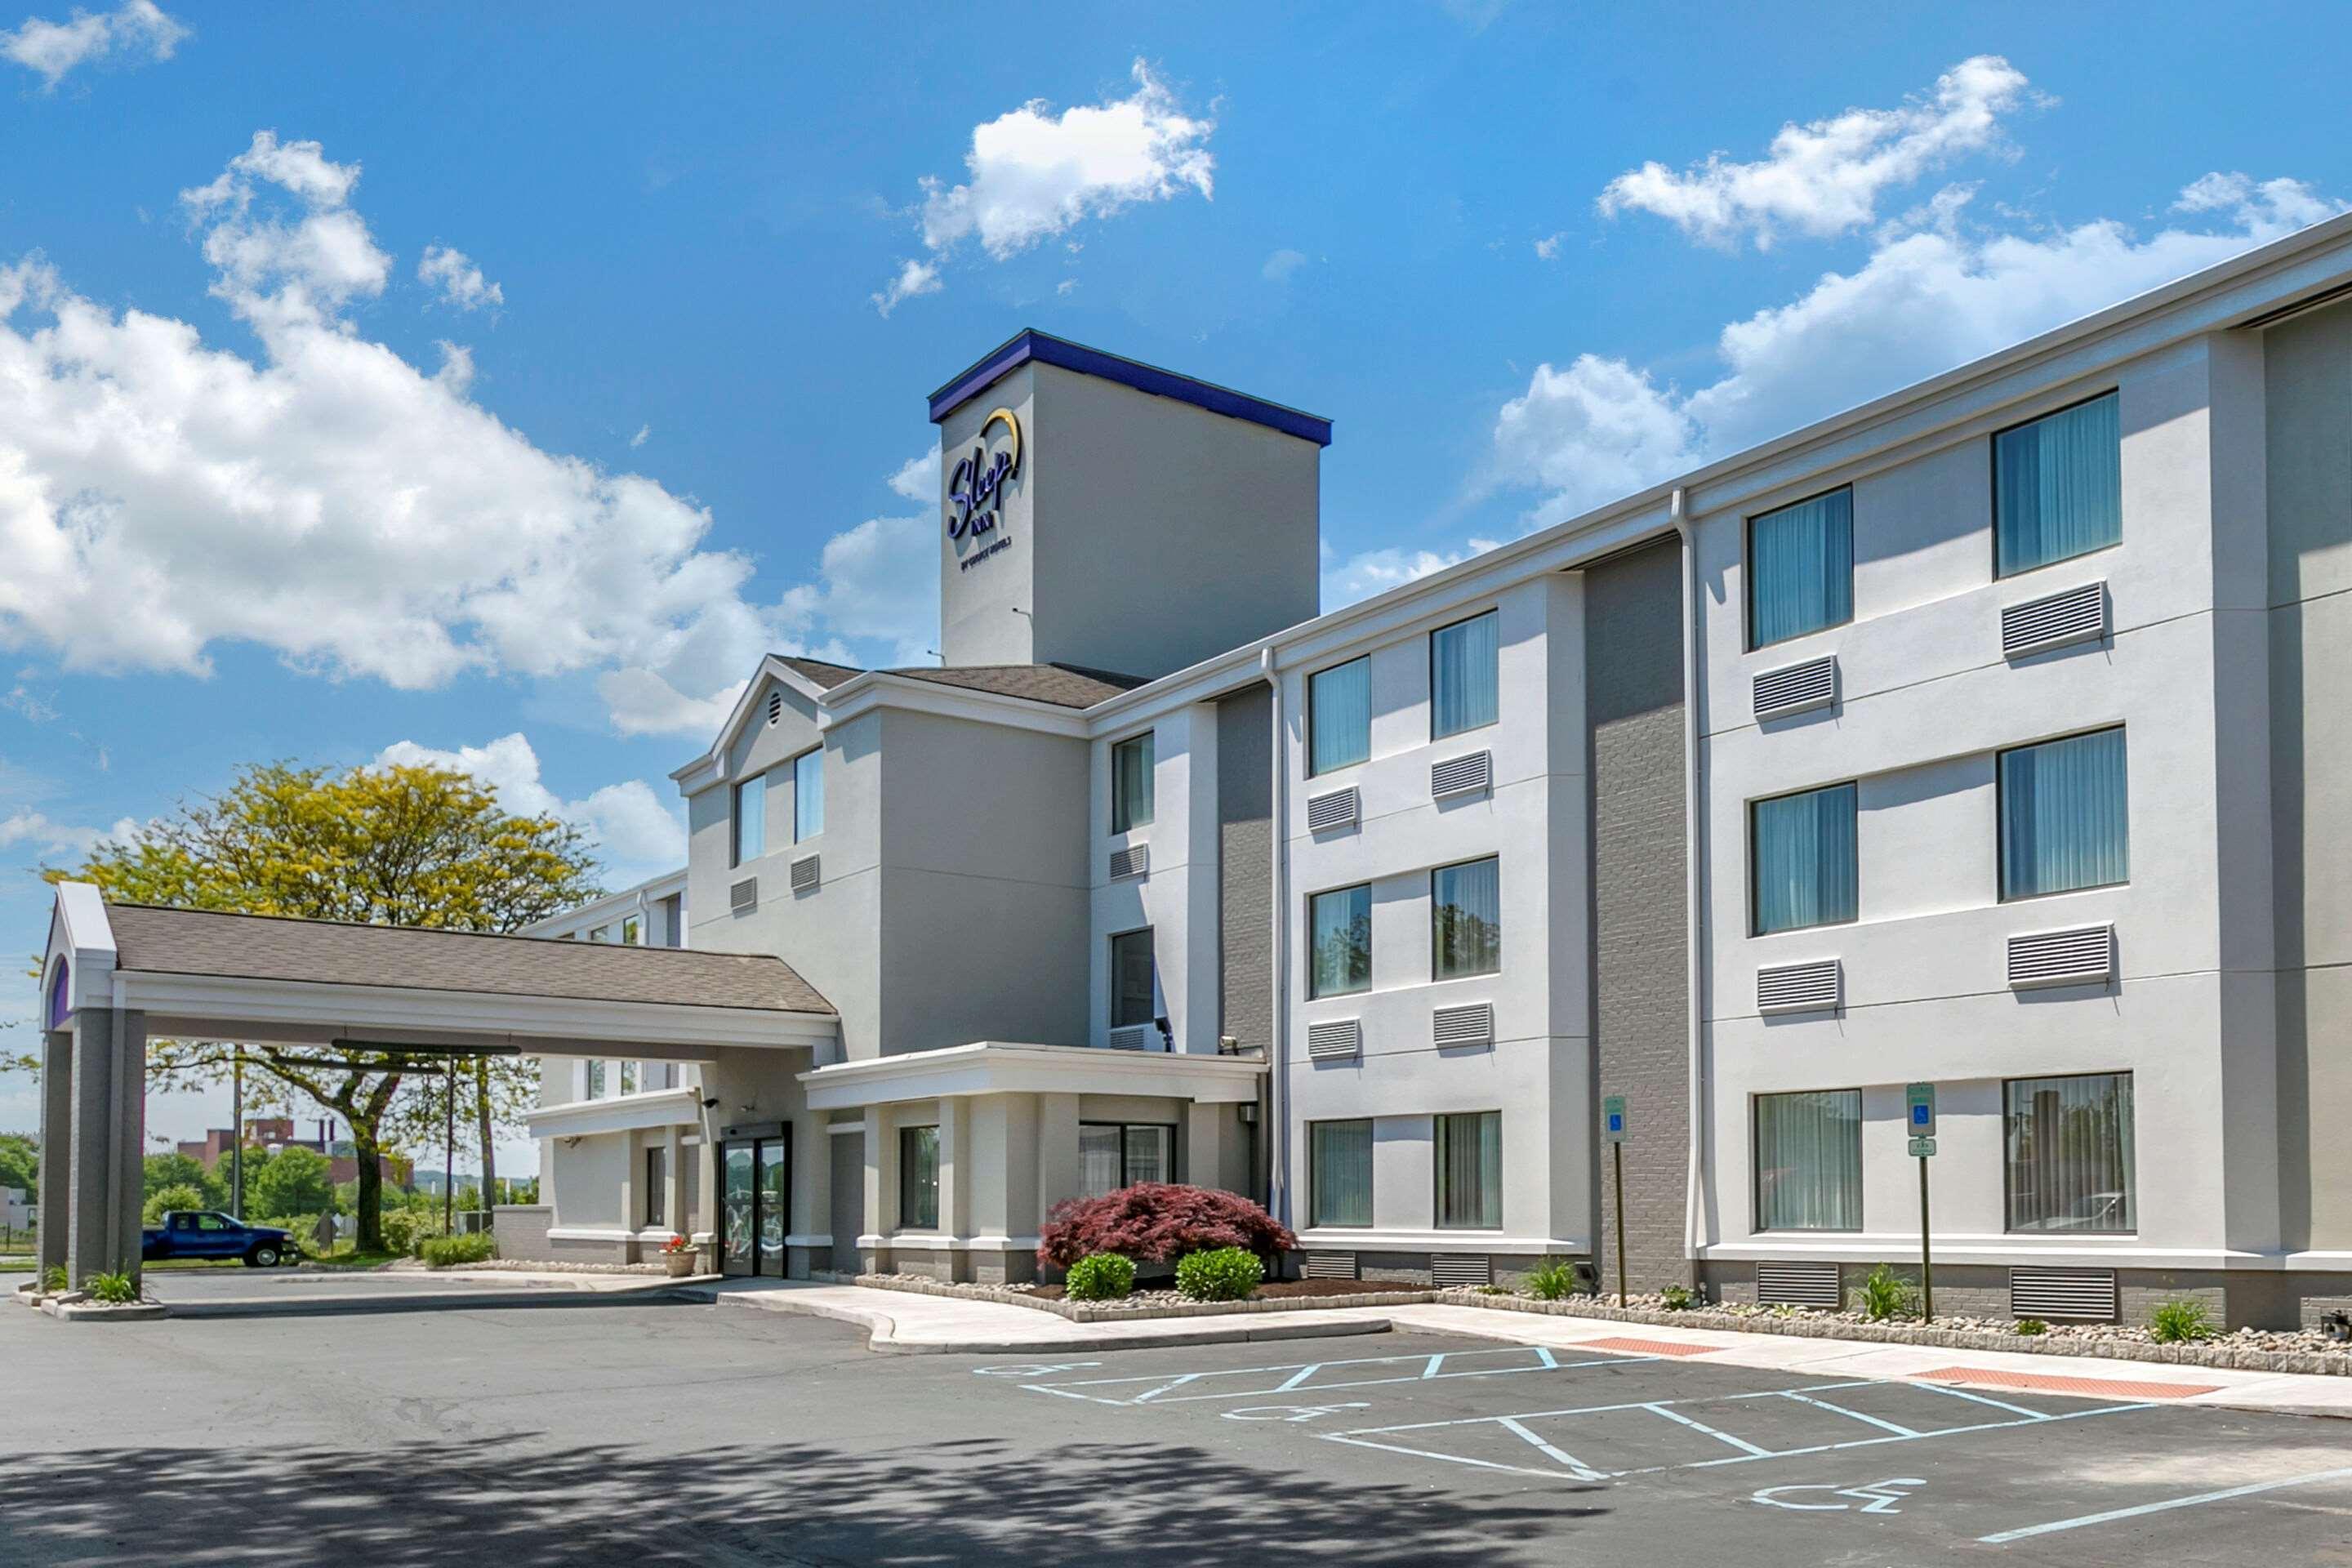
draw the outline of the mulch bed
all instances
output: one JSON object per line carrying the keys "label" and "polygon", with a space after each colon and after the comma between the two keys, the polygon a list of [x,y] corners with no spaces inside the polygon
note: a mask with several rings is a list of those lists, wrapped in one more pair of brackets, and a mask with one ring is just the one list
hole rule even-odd
{"label": "mulch bed", "polygon": [[[1252,1294],[1251,1300],[1297,1298],[1351,1297],[1395,1292],[1411,1292],[1426,1296],[1432,1288],[1405,1281],[1322,1279],[1306,1279],[1264,1283]],[[1062,1284],[1021,1286],[1022,1293],[1044,1300],[1061,1300],[1066,1295]],[[1147,1284],[1139,1281],[1139,1291],[1158,1289],[1160,1282]]]}

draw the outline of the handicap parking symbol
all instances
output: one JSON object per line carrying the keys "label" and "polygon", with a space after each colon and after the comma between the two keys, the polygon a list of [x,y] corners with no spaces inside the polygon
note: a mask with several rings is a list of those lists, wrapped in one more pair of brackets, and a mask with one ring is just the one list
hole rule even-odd
{"label": "handicap parking symbol", "polygon": [[[1923,1478],[1891,1478],[1843,1489],[1828,1483],[1771,1487],[1752,1494],[1751,1500],[1764,1505],[1799,1511],[1859,1511],[1868,1513],[1899,1513],[1895,1504],[1907,1498],[1909,1490],[1926,1485]],[[1826,1493],[1847,1500],[1799,1500],[1796,1494]]]}
{"label": "handicap parking symbol", "polygon": [[1325,1405],[1277,1405],[1240,1408],[1222,1413],[1223,1418],[1244,1421],[1306,1422],[1349,1409],[1369,1408],[1370,1401],[1356,1401]]}

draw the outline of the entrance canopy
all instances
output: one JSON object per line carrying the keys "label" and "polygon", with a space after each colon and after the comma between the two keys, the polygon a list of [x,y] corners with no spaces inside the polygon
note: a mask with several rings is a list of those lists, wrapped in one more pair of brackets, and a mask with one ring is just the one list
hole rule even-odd
{"label": "entrance canopy", "polygon": [[719,1047],[816,1050],[838,1038],[835,1009],[785,963],[772,957],[345,923],[108,903],[94,885],[59,883],[41,974],[44,1060],[40,1238],[43,1267],[64,1265],[75,1285],[102,1269],[138,1272],[146,1041],[157,1037],[349,1048],[541,1054],[699,1060]]}

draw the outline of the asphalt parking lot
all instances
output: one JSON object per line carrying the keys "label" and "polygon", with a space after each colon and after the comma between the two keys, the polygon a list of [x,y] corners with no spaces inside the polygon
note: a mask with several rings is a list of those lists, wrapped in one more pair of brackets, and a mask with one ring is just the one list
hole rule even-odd
{"label": "asphalt parking lot", "polygon": [[2020,1563],[2352,1564],[2352,1423],[2034,1393],[1828,1380],[1705,1364],[1623,1342],[1570,1352],[1415,1334],[1121,1352],[1051,1361],[869,1354],[853,1327],[730,1306],[563,1300],[560,1310],[531,1306],[69,1327],[20,1310],[0,1312],[9,1450],[0,1460],[0,1561],[10,1563],[553,1563],[1175,1564],[1294,1558],[1366,1563]]}

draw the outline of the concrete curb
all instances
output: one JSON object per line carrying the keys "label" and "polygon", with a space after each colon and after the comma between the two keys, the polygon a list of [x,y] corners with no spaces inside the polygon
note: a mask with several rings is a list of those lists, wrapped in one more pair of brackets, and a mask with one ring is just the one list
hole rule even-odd
{"label": "concrete curb", "polygon": [[1217,1302],[1201,1302],[1129,1308],[1046,1299],[1002,1287],[941,1282],[901,1276],[858,1275],[846,1281],[860,1288],[1017,1306],[1052,1314],[1075,1323],[1101,1324],[1287,1312],[1391,1308],[1403,1305],[1452,1304],[1452,1297],[1433,1289]]}
{"label": "concrete curb", "polygon": [[691,1278],[678,1282],[664,1279],[635,1286],[600,1289],[557,1286],[379,1294],[316,1295],[295,1298],[250,1297],[182,1303],[171,1308],[173,1316],[187,1319],[355,1315],[467,1309],[536,1308],[588,1308],[608,1303],[625,1304],[668,1298],[698,1300],[679,1289],[697,1282]]}
{"label": "concrete curb", "polygon": [[144,1300],[133,1304],[110,1305],[88,1301],[70,1301],[59,1296],[42,1300],[38,1308],[44,1314],[68,1322],[138,1321],[163,1318],[171,1314],[168,1306],[159,1301]]}
{"label": "concrete curb", "polygon": [[1175,1328],[1110,1337],[1074,1332],[1041,1338],[1011,1340],[979,1337],[949,1341],[904,1341],[899,1338],[896,1319],[885,1311],[801,1299],[781,1292],[723,1292],[708,1288],[681,1292],[690,1299],[753,1309],[820,1317],[866,1328],[869,1350],[884,1354],[1035,1354],[1174,1347],[1385,1333],[1392,1329],[1386,1318],[1339,1322],[1232,1324],[1188,1329]]}
{"label": "concrete curb", "polygon": [[2200,1345],[2144,1345],[2125,1342],[2101,1342],[1814,1319],[1732,1315],[1698,1309],[1675,1312],[1633,1307],[1621,1309],[1588,1299],[1549,1302],[1528,1299],[1447,1291],[1434,1294],[1433,1304],[1524,1314],[1778,1336],[2204,1367],[2212,1369],[2304,1375],[2352,1376],[2352,1357]]}

